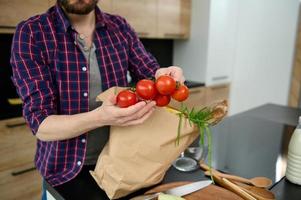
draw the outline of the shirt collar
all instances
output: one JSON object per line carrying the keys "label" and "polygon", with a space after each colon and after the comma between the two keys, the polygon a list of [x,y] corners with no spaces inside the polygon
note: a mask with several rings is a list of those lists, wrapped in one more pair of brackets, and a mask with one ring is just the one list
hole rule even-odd
{"label": "shirt collar", "polygon": [[[68,18],[61,7],[57,3],[55,6],[56,18],[58,27],[62,30],[62,31],[67,32],[70,27],[71,29],[71,24]],[[100,10],[98,6],[97,5],[95,9],[96,20],[96,24],[95,29],[106,26],[107,22],[102,11]]]}

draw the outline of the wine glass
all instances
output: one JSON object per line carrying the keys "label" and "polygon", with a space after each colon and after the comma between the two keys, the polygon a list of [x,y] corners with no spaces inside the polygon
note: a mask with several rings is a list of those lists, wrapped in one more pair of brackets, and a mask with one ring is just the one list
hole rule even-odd
{"label": "wine glass", "polygon": [[185,172],[189,172],[195,170],[199,168],[199,161],[201,160],[205,160],[207,156],[208,152],[208,143],[206,142],[206,138],[204,138],[204,143],[202,144],[201,145],[198,141],[197,143],[192,145],[189,147],[183,152],[180,155],[172,164],[177,170]]}

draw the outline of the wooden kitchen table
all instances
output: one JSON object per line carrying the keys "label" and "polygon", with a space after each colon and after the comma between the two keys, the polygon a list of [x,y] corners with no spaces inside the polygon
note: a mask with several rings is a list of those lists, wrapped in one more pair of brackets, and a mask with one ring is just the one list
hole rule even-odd
{"label": "wooden kitchen table", "polygon": [[[285,177],[285,169],[287,160],[288,144],[291,136],[297,124],[298,116],[301,116],[301,109],[295,109],[283,106],[272,104],[267,104],[242,113],[228,117],[219,124],[212,128],[213,142],[213,167],[226,172],[249,178],[257,176],[265,176],[273,180],[273,184],[270,189],[275,195],[277,200],[301,200],[301,186],[290,183]],[[172,166],[168,171],[162,183],[167,183],[177,181],[194,181],[207,179],[202,171],[198,170],[186,173],[177,171]],[[104,192],[95,184],[90,185],[81,185],[82,190],[89,191],[90,196],[80,197],[77,199],[86,199],[93,200],[108,199]],[[68,195],[63,197],[48,184],[46,182],[46,188],[51,195],[57,200],[68,199]],[[141,194],[148,189],[144,189],[122,199],[128,199],[134,195]]]}

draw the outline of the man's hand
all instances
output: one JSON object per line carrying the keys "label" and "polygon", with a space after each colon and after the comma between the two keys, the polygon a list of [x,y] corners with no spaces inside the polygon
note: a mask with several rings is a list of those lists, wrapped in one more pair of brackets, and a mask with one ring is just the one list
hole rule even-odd
{"label": "man's hand", "polygon": [[124,126],[135,125],[143,123],[146,119],[148,119],[155,109],[156,102],[152,101],[147,103],[143,101],[139,102],[136,104],[127,108],[120,108],[115,105],[116,103],[116,96],[112,96],[109,100],[103,102],[102,106],[101,106],[93,111],[99,122],[100,127],[101,126],[109,125],[120,126]]}
{"label": "man's hand", "polygon": [[155,102],[140,102],[134,105],[127,108],[120,108],[115,105],[116,101],[116,97],[115,96],[110,99],[104,102],[102,106],[99,107],[92,111],[71,115],[52,115],[47,117],[41,124],[36,135],[39,140],[46,141],[52,141],[63,140],[73,138],[78,136],[84,133],[102,126],[110,125],[121,126],[126,126],[140,124],[144,122],[151,115],[155,108]]}
{"label": "man's hand", "polygon": [[161,68],[156,71],[155,78],[157,79],[159,76],[164,75],[168,75],[174,78],[175,80],[181,82],[179,83],[184,83],[185,79],[183,74],[183,70],[179,67],[175,66],[171,66],[166,68]]}

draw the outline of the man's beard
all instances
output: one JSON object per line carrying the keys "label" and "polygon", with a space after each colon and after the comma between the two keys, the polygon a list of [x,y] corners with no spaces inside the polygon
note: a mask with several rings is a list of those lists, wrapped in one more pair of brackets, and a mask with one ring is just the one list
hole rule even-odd
{"label": "man's beard", "polygon": [[95,9],[96,6],[98,2],[98,0],[90,0],[89,3],[86,3],[85,0],[76,0],[78,1],[74,3],[70,3],[70,0],[58,0],[59,5],[68,13],[73,14],[84,15],[88,14]]}

